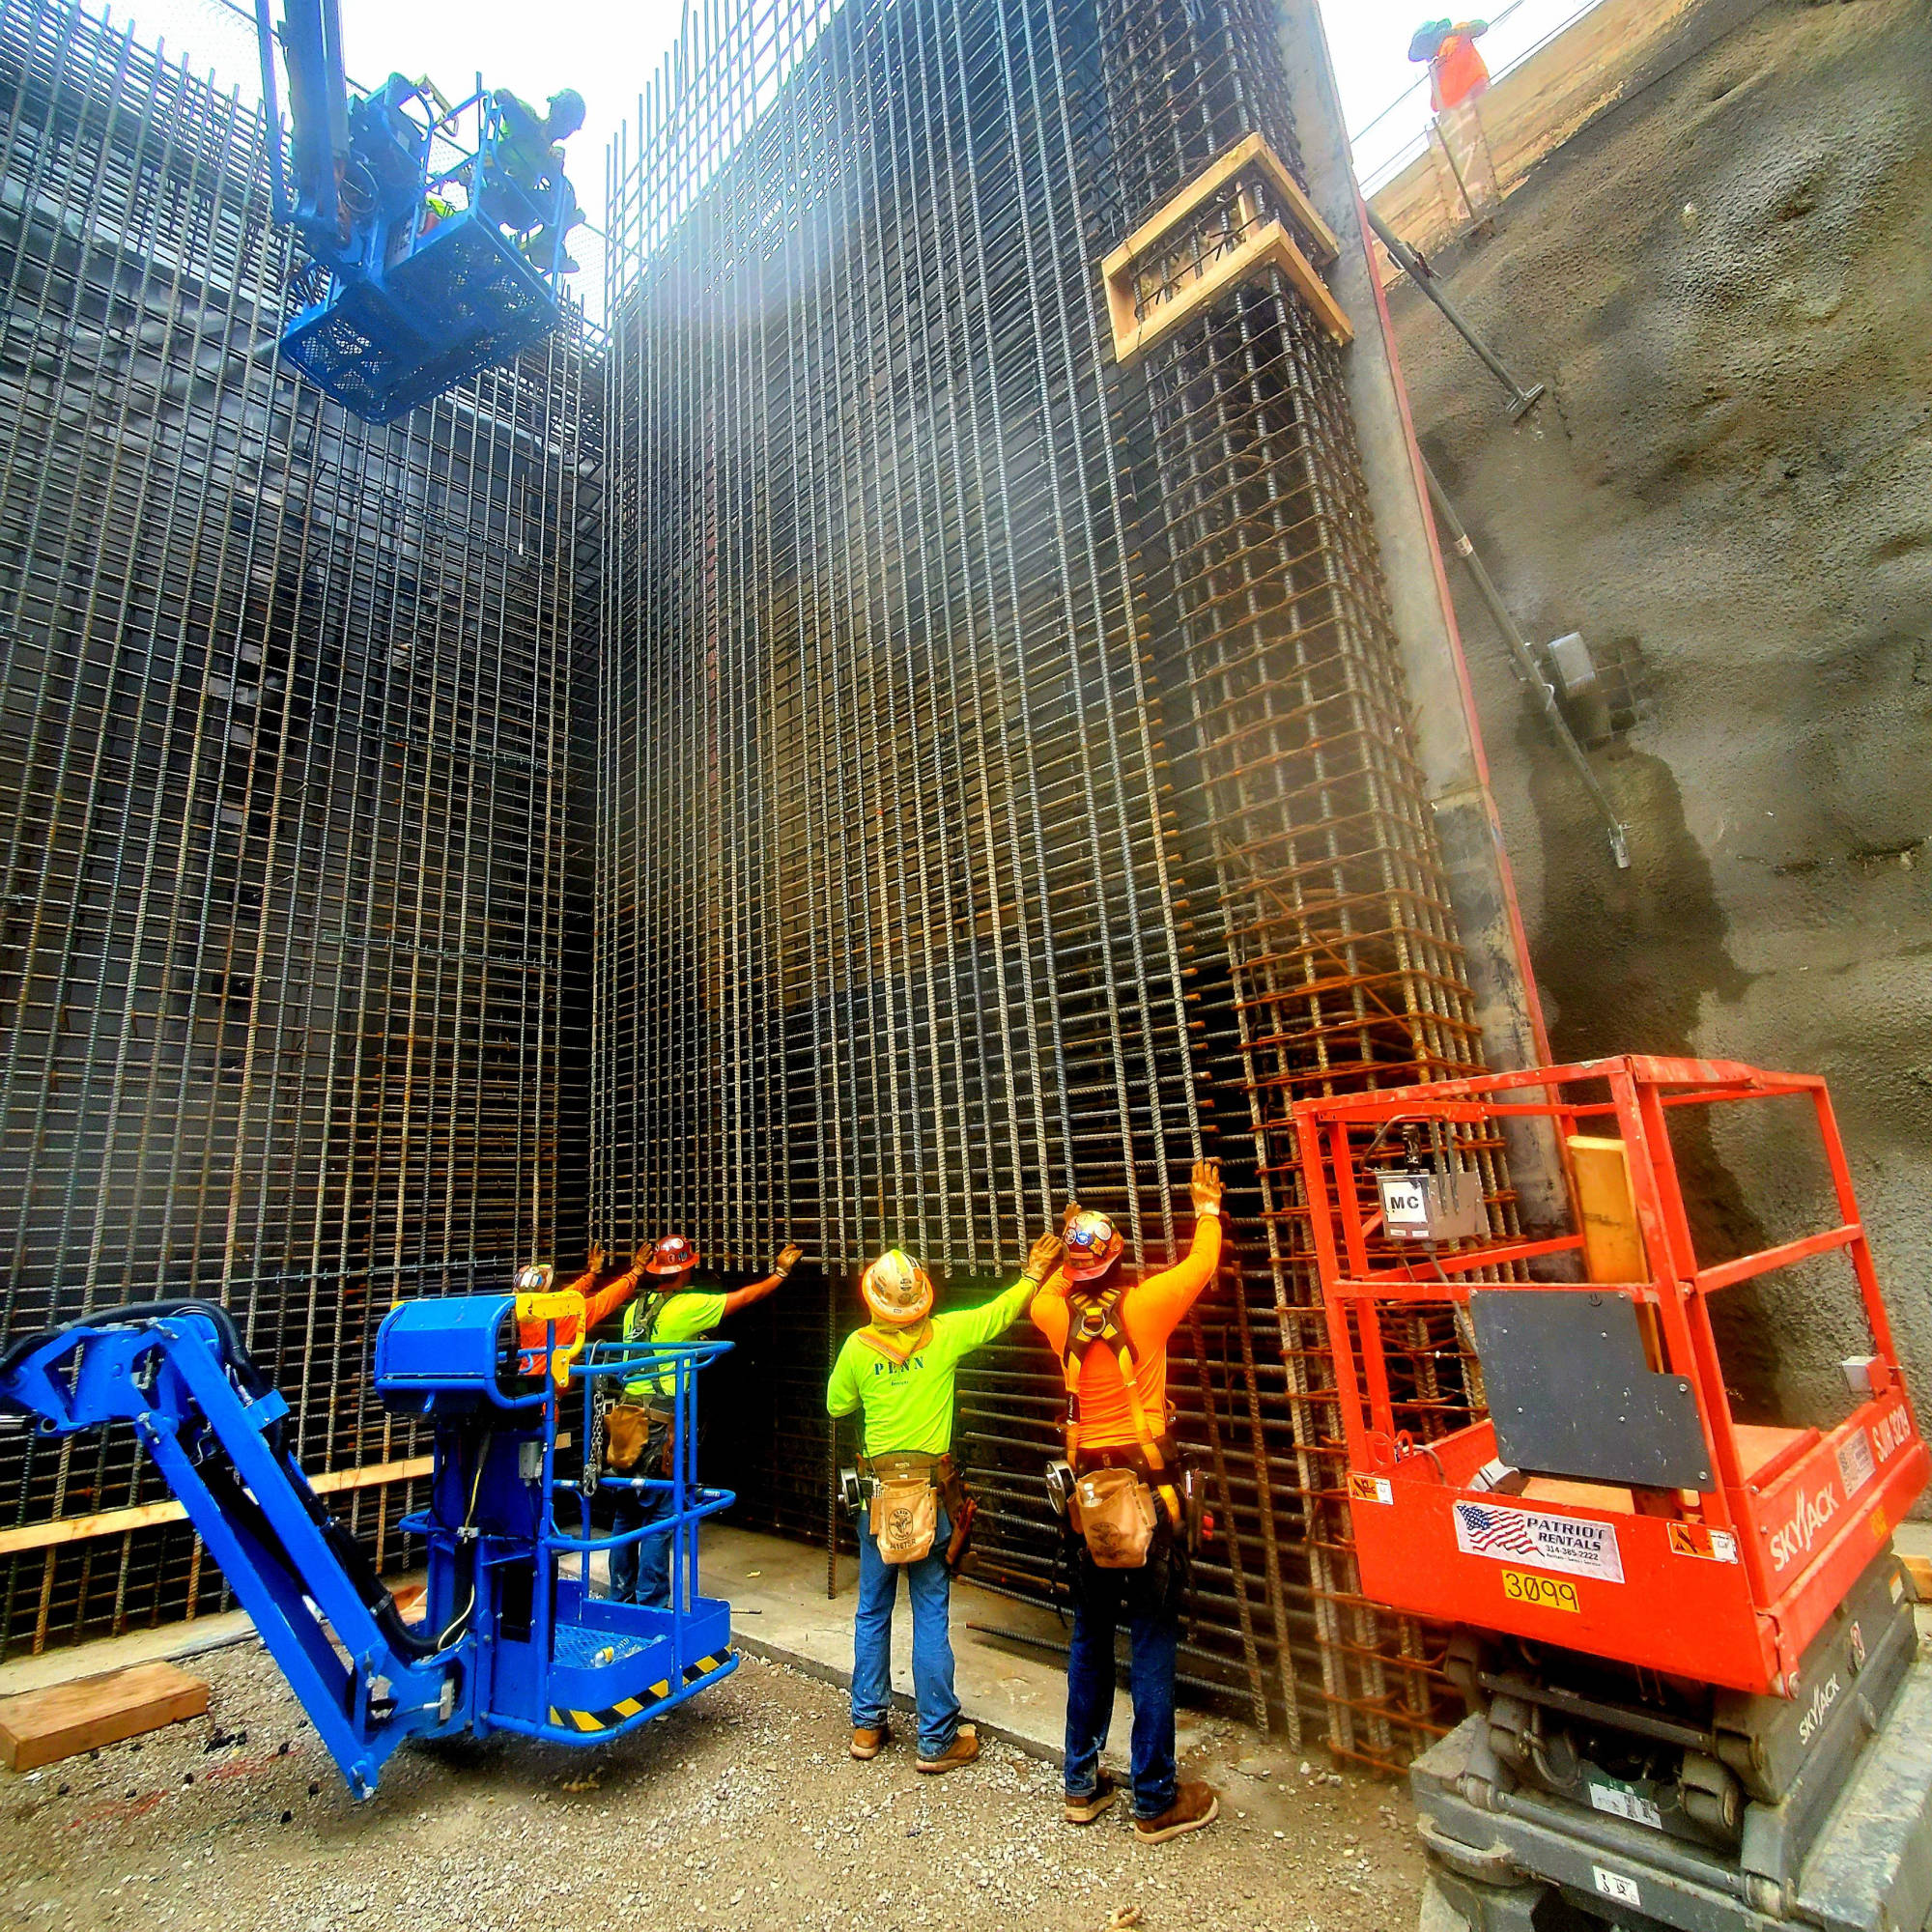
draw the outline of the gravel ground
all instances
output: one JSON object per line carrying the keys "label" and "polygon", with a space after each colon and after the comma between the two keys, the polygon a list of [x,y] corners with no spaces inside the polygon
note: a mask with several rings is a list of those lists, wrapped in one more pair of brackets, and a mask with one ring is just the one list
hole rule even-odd
{"label": "gravel ground", "polygon": [[656,1924],[709,1927],[989,1928],[1089,1932],[1133,1923],[1151,1932],[1412,1932],[1422,1869],[1401,1787],[1275,1752],[1240,1726],[1216,1723],[1187,1770],[1223,1789],[1223,1818],[1208,1831],[1155,1847],[1135,1843],[1122,1808],[1084,1832],[1061,1821],[1056,1770],[995,1742],[977,1767],[937,1779],[918,1776],[902,1735],[870,1766],[847,1758],[843,1693],[788,1667],[753,1659],[703,1697],[613,1746],[580,1752],[505,1738],[400,1751],[374,1800],[355,1804],[265,1652],[251,1645],[207,1655],[191,1666],[212,1682],[209,1717],[37,1773],[0,1779],[0,1923],[38,1927],[278,1925],[296,1931]]}

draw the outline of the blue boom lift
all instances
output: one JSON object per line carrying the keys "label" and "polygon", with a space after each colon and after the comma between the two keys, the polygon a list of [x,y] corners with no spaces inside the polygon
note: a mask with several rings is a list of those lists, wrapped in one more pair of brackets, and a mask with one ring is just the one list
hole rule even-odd
{"label": "blue boom lift", "polygon": [[[510,165],[515,106],[482,88],[450,108],[427,85],[394,73],[375,94],[352,99],[346,75],[337,0],[286,0],[280,40],[288,72],[292,153],[282,152],[271,0],[256,0],[274,218],[295,228],[311,262],[307,278],[318,294],[282,329],[282,354],[316,384],[364,421],[386,423],[483,368],[506,363],[560,325],[565,225],[576,209],[561,171],[539,173]],[[536,231],[548,242],[548,261],[530,261],[516,239]]]}
{"label": "blue boom lift", "polygon": [[[569,1290],[422,1299],[398,1305],[383,1321],[375,1348],[375,1389],[390,1410],[427,1417],[435,1429],[431,1506],[402,1523],[428,1540],[427,1614],[409,1624],[363,1550],[310,1485],[286,1439],[287,1403],[251,1361],[227,1311],[192,1298],[105,1310],[13,1345],[0,1359],[0,1407],[56,1437],[122,1419],[130,1422],[288,1679],[355,1797],[371,1795],[386,1758],[406,1739],[504,1730],[572,1745],[603,1744],[661,1715],[733,1671],[728,1604],[696,1591],[696,1524],[734,1499],[696,1481],[696,1374],[730,1344],[582,1346],[583,1296]],[[668,1472],[616,1477],[598,1470],[598,1389],[648,1371],[673,1387],[674,1445]],[[591,1554],[658,1534],[670,1537],[670,1605],[661,1609],[592,1595],[587,1574]],[[590,1521],[593,1496],[620,1490],[669,1492],[670,1513],[640,1530],[597,1536]],[[574,1482],[556,1474],[559,1417],[579,1416],[585,1475]],[[519,1321],[545,1321],[549,1345],[536,1377],[519,1367]],[[558,1504],[580,1523],[574,1536],[558,1523]]]}

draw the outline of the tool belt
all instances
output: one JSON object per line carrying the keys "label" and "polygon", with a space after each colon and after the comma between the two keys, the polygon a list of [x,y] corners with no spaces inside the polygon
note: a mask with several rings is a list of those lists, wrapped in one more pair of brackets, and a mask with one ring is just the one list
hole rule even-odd
{"label": "tool belt", "polygon": [[868,1499],[868,1524],[883,1561],[896,1566],[921,1561],[929,1553],[937,1534],[938,1511],[943,1501],[951,1525],[945,1558],[949,1571],[956,1571],[966,1551],[978,1507],[966,1491],[962,1473],[952,1455],[922,1452],[892,1452],[875,1457],[860,1456],[857,1466],[862,1496]]}
{"label": "tool belt", "polygon": [[673,1416],[669,1411],[632,1402],[613,1403],[602,1415],[606,1466],[614,1473],[629,1474],[636,1471],[647,1449],[654,1432],[661,1432],[660,1474],[669,1475],[673,1447]]}

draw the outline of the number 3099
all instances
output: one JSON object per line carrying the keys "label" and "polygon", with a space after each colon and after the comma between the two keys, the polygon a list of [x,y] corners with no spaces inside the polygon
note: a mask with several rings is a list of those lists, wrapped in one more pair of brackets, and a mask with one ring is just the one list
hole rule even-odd
{"label": "number 3099", "polygon": [[1579,1614],[1581,1605],[1574,1583],[1549,1577],[1506,1569],[1501,1573],[1505,1599],[1537,1606]]}

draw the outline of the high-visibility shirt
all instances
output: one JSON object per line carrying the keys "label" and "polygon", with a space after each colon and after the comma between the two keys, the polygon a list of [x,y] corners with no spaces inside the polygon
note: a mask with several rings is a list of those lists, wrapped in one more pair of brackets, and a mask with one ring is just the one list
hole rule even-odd
{"label": "high-visibility shirt", "polygon": [[[588,1271],[567,1286],[585,1296],[585,1322],[590,1331],[634,1296],[642,1274],[635,1269],[618,1278],[602,1291],[592,1292],[596,1277],[594,1271]],[[540,1375],[549,1323],[543,1321],[525,1321],[519,1323],[520,1372],[526,1375]],[[575,1318],[559,1318],[555,1322],[554,1348],[567,1348],[578,1337]]]}
{"label": "high-visibility shirt", "polygon": [[1457,107],[1487,89],[1491,80],[1488,70],[1469,28],[1478,23],[1462,23],[1442,41],[1431,63],[1433,106],[1437,113]]}
{"label": "high-visibility shirt", "polygon": [[980,1307],[933,1316],[913,1332],[869,1324],[847,1337],[827,1383],[827,1412],[836,1419],[864,1408],[866,1454],[869,1457],[897,1453],[946,1454],[950,1449],[953,1424],[957,1365],[966,1354],[998,1337],[1023,1315],[1036,1284],[1026,1278]]}
{"label": "high-visibility shirt", "polygon": [[[1189,1254],[1177,1264],[1124,1290],[1117,1316],[1134,1358],[1136,1388],[1148,1428],[1157,1435],[1164,1430],[1166,1414],[1166,1349],[1169,1336],[1214,1275],[1222,1245],[1219,1214],[1199,1215]],[[1120,1365],[1109,1347],[1089,1347],[1080,1366],[1078,1446],[1087,1449],[1121,1448],[1140,1443]],[[1065,1273],[1057,1271],[1032,1301],[1032,1320],[1059,1357],[1064,1357],[1071,1321]]]}
{"label": "high-visibility shirt", "polygon": [[[650,1321],[655,1295],[635,1301],[626,1314],[622,1339],[627,1343],[648,1342],[667,1346],[702,1339],[724,1317],[725,1298],[724,1292],[678,1292],[657,1303],[655,1323]],[[668,1364],[626,1381],[624,1391],[627,1399],[647,1401],[654,1397],[669,1397],[674,1393],[675,1366]]]}

